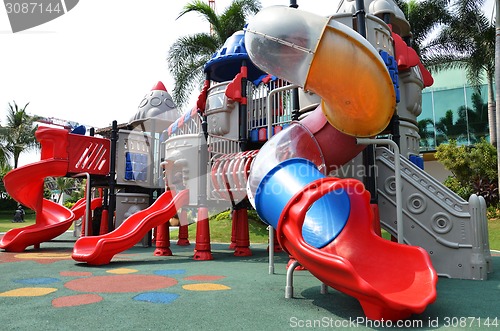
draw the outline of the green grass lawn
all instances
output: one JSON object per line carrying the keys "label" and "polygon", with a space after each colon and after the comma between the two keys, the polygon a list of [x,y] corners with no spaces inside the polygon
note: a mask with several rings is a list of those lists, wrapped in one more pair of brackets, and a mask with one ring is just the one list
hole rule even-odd
{"label": "green grass lawn", "polygon": [[3,211],[1,212],[0,213],[0,232],[5,232],[11,229],[15,228],[19,228],[34,224],[35,222],[35,214],[32,212],[27,212],[25,216],[25,222],[23,223],[12,223],[12,220],[14,215],[14,211],[10,212],[7,212]]}
{"label": "green grass lawn", "polygon": [[[210,218],[210,238],[212,242],[227,243],[231,243],[231,238],[232,224],[231,217],[228,210]],[[251,243],[268,243],[268,234],[267,225],[257,219],[257,215],[255,211],[249,211],[249,234]],[[190,241],[194,241],[196,237],[196,223],[189,224],[189,237]],[[177,236],[176,232],[172,231],[173,239]]]}
{"label": "green grass lawn", "polygon": [[[232,225],[229,212],[224,212],[211,218],[210,223],[210,236],[212,242],[218,242],[229,243],[231,239],[231,233]],[[268,243],[268,234],[267,225],[258,220],[255,212],[251,211],[249,214],[250,243]],[[14,213],[15,212],[0,212],[0,232],[5,232],[13,228],[24,227],[35,223],[35,214],[28,211],[25,217],[26,223],[11,223]],[[490,247],[491,249],[500,250],[500,218],[491,218],[489,221],[489,233]],[[189,226],[189,239],[194,242],[196,235],[196,223],[194,223]],[[172,234],[174,239],[176,235],[174,231]]]}
{"label": "green grass lawn", "polygon": [[490,219],[488,223],[489,223],[488,230],[489,228],[489,235],[490,249],[500,250],[500,218],[496,218],[494,219]]}

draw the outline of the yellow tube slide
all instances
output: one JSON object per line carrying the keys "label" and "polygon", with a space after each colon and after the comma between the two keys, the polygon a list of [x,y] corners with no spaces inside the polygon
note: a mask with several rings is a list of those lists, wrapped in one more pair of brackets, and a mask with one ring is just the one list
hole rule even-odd
{"label": "yellow tube slide", "polygon": [[395,110],[396,98],[393,83],[385,64],[375,48],[355,31],[344,25],[329,18],[283,6],[272,6],[264,9],[255,16],[247,27],[245,41],[246,47],[252,61],[264,71],[301,86],[319,95],[322,99],[324,113],[330,123],[341,132],[358,137],[368,137],[376,135],[386,128]]}

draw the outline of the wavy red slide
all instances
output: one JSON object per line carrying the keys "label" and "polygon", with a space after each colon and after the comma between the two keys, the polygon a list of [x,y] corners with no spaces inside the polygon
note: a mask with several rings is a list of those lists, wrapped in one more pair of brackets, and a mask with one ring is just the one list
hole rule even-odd
{"label": "wavy red slide", "polygon": [[[74,219],[77,219],[81,218],[84,214],[86,210],[86,198],[82,198],[75,203],[71,209],[75,215]],[[90,209],[93,210],[97,208],[102,206],[103,199],[101,197],[99,198],[95,198],[91,200],[91,205]]]}
{"label": "wavy red slide", "polygon": [[178,209],[185,205],[189,202],[189,190],[184,190],[173,196],[173,191],[167,191],[158,197],[158,198],[151,206],[132,215],[125,220],[120,226],[110,233],[98,236],[88,236],[78,239],[74,246],[72,257],[75,261],[85,262],[91,265],[99,265],[108,264],[114,255],[132,247],[140,241],[152,228],[156,227],[172,218],[176,214]]}
{"label": "wavy red slide", "polygon": [[[376,320],[397,320],[407,318],[412,314],[422,313],[428,305],[436,300],[436,292],[437,274],[433,268],[429,256],[425,250],[419,247],[399,244],[384,239],[375,234],[372,223],[374,218],[370,205],[370,195],[358,181],[349,179],[323,178],[310,183],[290,200],[281,214],[277,232],[280,244],[310,272],[327,285],[358,299],[367,317]],[[348,193],[350,212],[345,226],[336,238],[324,247],[318,249],[308,244],[303,236],[302,227],[310,206],[326,194],[340,189]]]}
{"label": "wavy red slide", "polygon": [[63,206],[43,198],[44,184],[44,179],[50,176],[57,177],[66,175],[68,167],[68,160],[47,159],[15,169],[5,175],[4,180],[5,188],[12,198],[36,212],[36,223],[32,225],[22,228],[13,229],[7,232],[0,240],[0,248],[13,252],[23,252],[28,246],[37,245],[43,242],[48,241],[64,233],[70,226],[75,216],[73,212]]}

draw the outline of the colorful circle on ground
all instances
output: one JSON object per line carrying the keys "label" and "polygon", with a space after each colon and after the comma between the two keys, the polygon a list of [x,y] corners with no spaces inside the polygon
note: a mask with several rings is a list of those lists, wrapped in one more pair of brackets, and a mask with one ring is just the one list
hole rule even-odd
{"label": "colorful circle on ground", "polygon": [[231,288],[227,286],[219,284],[207,283],[200,283],[198,284],[191,284],[183,285],[182,288],[189,291],[213,291],[230,290]]}
{"label": "colorful circle on ground", "polygon": [[167,304],[171,303],[176,300],[179,296],[180,295],[172,293],[152,292],[144,292],[132,298],[137,301],[149,302],[154,303]]}
{"label": "colorful circle on ground", "polygon": [[42,277],[38,278],[34,278],[20,279],[16,279],[12,281],[16,283],[29,284],[33,285],[48,284],[57,282],[61,281],[60,280],[56,278],[45,277]]}
{"label": "colorful circle on ground", "polygon": [[55,252],[49,253],[50,252],[44,253],[38,253],[35,252],[31,253],[23,253],[15,255],[16,258],[23,259],[70,259],[71,257],[71,253],[53,253]]}
{"label": "colorful circle on ground", "polygon": [[152,275],[111,275],[107,276],[98,276],[71,280],[65,283],[65,287],[72,290],[82,292],[109,293],[121,293],[138,292],[162,289],[176,285],[178,283],[176,279],[162,276]]}
{"label": "colorful circle on ground", "polygon": [[0,297],[32,297],[43,296],[54,292],[58,290],[55,288],[27,287],[25,288],[20,288],[0,293]]}
{"label": "colorful circle on ground", "polygon": [[138,270],[137,269],[123,268],[116,268],[118,269],[114,269],[106,271],[107,273],[116,274],[129,274],[138,272]]}
{"label": "colorful circle on ground", "polygon": [[170,270],[164,269],[166,270],[158,270],[154,272],[155,275],[159,275],[163,276],[170,275],[181,274],[185,274],[186,272],[186,270],[182,269],[174,269]]}
{"label": "colorful circle on ground", "polygon": [[193,275],[195,276],[190,276],[183,278],[184,280],[197,281],[214,281],[222,279],[226,278],[224,277],[226,276],[208,275]]}
{"label": "colorful circle on ground", "polygon": [[94,275],[91,273],[93,272],[83,272],[67,271],[63,271],[59,273],[61,276],[68,277],[86,277]]}
{"label": "colorful circle on ground", "polygon": [[78,306],[96,303],[101,301],[104,299],[100,295],[94,294],[77,294],[79,295],[74,295],[61,297],[57,298],[52,301],[52,306],[57,308],[68,307]]}

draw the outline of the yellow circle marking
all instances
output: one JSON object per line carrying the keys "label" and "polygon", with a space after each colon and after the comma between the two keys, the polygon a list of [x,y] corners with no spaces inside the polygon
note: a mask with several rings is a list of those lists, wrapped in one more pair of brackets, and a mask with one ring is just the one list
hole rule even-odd
{"label": "yellow circle marking", "polygon": [[183,285],[182,288],[186,290],[193,291],[215,291],[226,290],[230,290],[231,288],[227,286],[219,284],[207,283],[199,283],[197,284],[191,284]]}
{"label": "yellow circle marking", "polygon": [[16,258],[23,259],[70,259],[72,254],[68,253],[22,253],[20,254],[15,255]]}
{"label": "yellow circle marking", "polygon": [[129,274],[134,273],[139,271],[135,269],[123,268],[116,268],[118,269],[114,269],[106,271],[107,273],[116,274]]}
{"label": "yellow circle marking", "polygon": [[48,288],[30,287],[26,287],[24,288],[20,288],[0,293],[0,297],[30,297],[43,296],[54,292],[58,290],[55,288]]}

